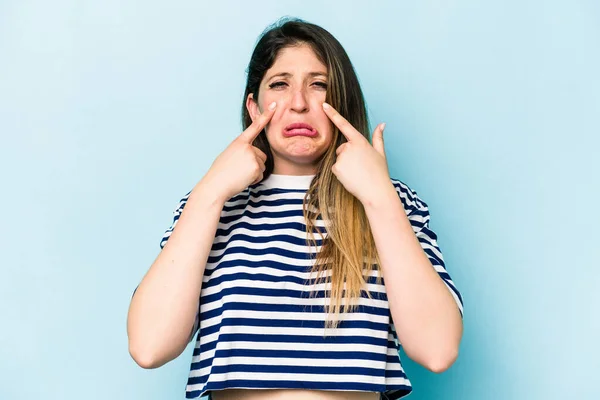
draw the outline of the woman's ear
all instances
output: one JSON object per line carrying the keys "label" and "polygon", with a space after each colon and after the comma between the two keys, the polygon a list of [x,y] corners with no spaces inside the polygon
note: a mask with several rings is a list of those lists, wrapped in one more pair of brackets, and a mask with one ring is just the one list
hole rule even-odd
{"label": "woman's ear", "polygon": [[261,112],[257,103],[254,99],[253,97],[253,93],[250,93],[247,98],[246,102],[246,106],[252,121],[254,121],[258,118],[261,113]]}

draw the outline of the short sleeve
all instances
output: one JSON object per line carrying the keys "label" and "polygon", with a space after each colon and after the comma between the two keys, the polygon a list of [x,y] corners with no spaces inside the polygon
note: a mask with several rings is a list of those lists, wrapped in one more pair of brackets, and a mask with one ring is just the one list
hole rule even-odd
{"label": "short sleeve", "polygon": [[405,184],[399,180],[391,179],[403,204],[412,227],[424,251],[427,255],[431,263],[440,277],[446,285],[453,297],[456,303],[462,318],[463,316],[463,301],[462,296],[452,279],[446,268],[443,255],[437,240],[438,238],[436,234],[430,227],[430,214],[428,205],[417,195],[417,192],[411,189]]}
{"label": "short sleeve", "polygon": [[169,228],[165,232],[162,237],[160,241],[160,249],[164,248],[164,247],[171,235],[179,219],[191,193],[190,191],[180,200],[177,206],[173,212],[172,222]]}
{"label": "short sleeve", "polygon": [[[160,243],[160,249],[165,248],[164,247],[171,235],[181,215],[191,193],[190,191],[181,199],[174,210],[171,224],[165,232],[162,237]],[[199,306],[192,329],[190,333],[189,342],[191,342],[199,328]]]}

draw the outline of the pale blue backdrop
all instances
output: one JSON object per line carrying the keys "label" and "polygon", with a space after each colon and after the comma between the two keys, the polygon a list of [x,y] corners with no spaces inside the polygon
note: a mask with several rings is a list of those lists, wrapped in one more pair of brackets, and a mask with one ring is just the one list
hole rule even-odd
{"label": "pale blue backdrop", "polygon": [[415,389],[410,399],[504,400],[599,399],[600,391],[595,383],[600,369],[599,255],[600,7],[596,1],[382,1],[378,2],[194,1],[0,1],[0,160],[1,164],[0,399],[183,399],[192,348],[159,370],[142,370],[128,355],[125,322],[131,293],[159,251],[159,242],[178,201],[203,175],[216,157],[239,132],[245,67],[259,33],[284,14],[300,17],[329,29],[346,48],[358,72],[373,123],[387,122],[386,142],[391,174],[411,185],[430,206],[432,221],[449,268],[465,299],[465,333],[459,360],[450,370],[438,376],[407,360],[405,365]]}

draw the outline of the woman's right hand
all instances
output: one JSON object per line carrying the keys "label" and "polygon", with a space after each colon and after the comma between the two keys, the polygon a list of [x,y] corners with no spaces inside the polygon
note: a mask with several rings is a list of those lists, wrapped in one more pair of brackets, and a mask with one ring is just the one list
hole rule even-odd
{"label": "woman's right hand", "polygon": [[225,201],[239,193],[250,185],[260,182],[263,178],[263,173],[265,170],[266,154],[252,144],[254,140],[268,123],[271,119],[275,111],[276,105],[274,101],[259,117],[254,120],[252,124],[230,143],[226,149],[216,158],[201,182],[206,183],[223,196],[222,197]]}

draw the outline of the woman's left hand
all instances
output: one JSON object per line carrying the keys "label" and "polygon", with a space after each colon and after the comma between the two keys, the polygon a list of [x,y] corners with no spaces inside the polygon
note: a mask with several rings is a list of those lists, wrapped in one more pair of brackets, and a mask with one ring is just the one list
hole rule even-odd
{"label": "woman's left hand", "polygon": [[385,152],[383,138],[383,130],[386,124],[379,124],[375,129],[372,135],[372,144],[329,104],[323,103],[323,109],[326,114],[346,138],[347,142],[340,145],[336,150],[337,160],[332,167],[332,171],[345,188],[364,204],[371,203],[380,198],[390,190],[393,186],[390,179]]}

